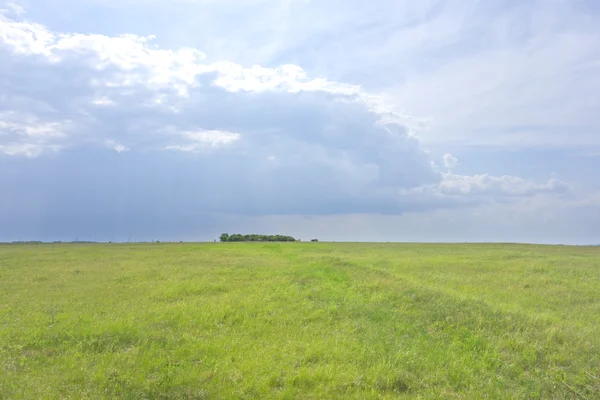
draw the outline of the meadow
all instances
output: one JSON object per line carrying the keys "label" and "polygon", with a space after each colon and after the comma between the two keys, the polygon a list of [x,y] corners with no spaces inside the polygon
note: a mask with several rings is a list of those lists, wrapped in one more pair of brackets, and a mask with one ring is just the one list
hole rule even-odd
{"label": "meadow", "polygon": [[600,247],[582,247],[493,244],[253,243],[169,244],[88,244],[0,245],[0,399],[326,399],[600,399]]}

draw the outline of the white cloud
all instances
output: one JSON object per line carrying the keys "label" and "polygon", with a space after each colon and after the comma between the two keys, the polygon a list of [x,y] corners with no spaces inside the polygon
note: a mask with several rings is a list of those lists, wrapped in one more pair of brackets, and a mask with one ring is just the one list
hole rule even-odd
{"label": "white cloud", "polygon": [[24,156],[30,158],[37,157],[43,153],[52,152],[56,152],[60,150],[63,146],[48,144],[22,143],[15,143],[13,144],[0,144],[0,152],[10,156],[17,155]]}
{"label": "white cloud", "polygon": [[34,116],[28,115],[24,115],[14,112],[4,112],[0,114],[0,132],[5,136],[9,135],[14,136],[22,136],[40,140],[47,140],[55,138],[61,138],[66,136],[65,131],[65,124],[56,122],[39,122]]}
{"label": "white cloud", "polygon": [[[217,148],[231,144],[239,140],[241,136],[240,134],[231,132],[215,130],[197,130],[195,131],[184,131],[175,133],[175,135],[180,136],[188,140],[188,144],[180,145],[170,145],[166,146],[166,149],[174,150],[178,150],[186,152],[192,152],[208,148]],[[173,131],[172,127],[169,131]]]}
{"label": "white cloud", "polygon": [[[64,170],[57,172],[57,180],[64,179],[79,161],[77,149],[89,146],[108,148],[122,154],[118,170],[109,156],[97,152],[89,161],[98,167],[88,172],[95,185],[103,188],[102,204],[112,204],[115,192],[132,187],[131,200],[157,197],[156,203],[170,209],[192,207],[220,213],[271,214],[328,214],[374,212],[397,214],[406,212],[459,207],[545,193],[559,193],[566,188],[559,181],[540,184],[517,177],[443,175],[438,173],[412,133],[412,127],[427,123],[400,113],[386,97],[368,93],[359,86],[312,76],[299,66],[286,64],[279,67],[247,66],[225,61],[208,62],[203,52],[193,49],[167,50],[152,44],[153,36],[121,35],[116,37],[52,32],[38,24],[0,17],[0,51],[7,61],[1,72],[12,81],[6,96],[0,98],[0,106],[14,111],[0,143],[0,152],[31,157],[64,149]],[[156,194],[156,182],[148,182],[150,169],[157,172],[150,179],[182,180],[181,186]],[[173,166],[173,154],[164,150],[184,151],[175,158],[189,163]],[[457,159],[448,153],[443,159],[446,168],[456,165]],[[123,185],[116,185],[114,177],[127,170]],[[35,198],[45,198],[48,193],[36,193]]]}
{"label": "white cloud", "polygon": [[125,152],[130,150],[130,149],[121,144],[120,144],[113,140],[109,139],[105,141],[105,145],[110,148],[114,150],[119,153]]}
{"label": "white cloud", "polygon": [[375,2],[330,0],[323,2],[290,2],[287,8],[268,1],[237,4],[238,13],[231,13],[213,3],[199,2],[179,10],[196,10],[204,17],[202,26],[163,27],[163,33],[179,38],[190,32],[198,33],[197,43],[212,57],[223,57],[243,65],[292,63],[300,65],[312,76],[325,76],[333,80],[356,83],[369,92],[385,92],[399,110],[429,122],[424,130],[416,124],[410,125],[425,146],[455,147],[483,146],[502,149],[579,147],[600,146],[600,127],[595,110],[600,98],[600,72],[597,55],[600,50],[599,13],[594,1],[527,1],[521,2],[462,0],[409,1],[383,0]]}
{"label": "white cloud", "polygon": [[7,7],[5,8],[0,8],[0,14],[10,13],[19,16],[24,15],[26,12],[25,8],[18,4],[14,2],[9,1],[4,3],[4,7]]}
{"label": "white cloud", "polygon": [[[42,55],[51,63],[41,67],[60,74],[62,69],[75,68],[78,80],[77,84],[66,81],[66,76],[59,76],[53,83],[66,85],[65,89],[77,92],[86,91],[90,103],[96,106],[113,106],[119,103],[120,107],[131,108],[130,102],[134,102],[138,105],[159,107],[164,111],[179,113],[181,109],[207,96],[216,87],[231,93],[289,93],[290,97],[304,93],[319,93],[331,97],[326,107],[331,108],[338,104],[359,104],[370,118],[376,116],[372,123],[379,122],[379,128],[392,135],[411,135],[411,128],[405,124],[412,122],[411,118],[399,113],[381,97],[363,92],[359,86],[310,77],[303,69],[295,65],[283,65],[274,69],[259,66],[245,67],[235,63],[222,61],[204,64],[205,54],[195,49],[165,50],[151,44],[154,36],[142,37],[130,34],[111,37],[95,34],[90,35],[54,33],[39,24],[0,17],[0,39],[13,55],[15,64],[29,62],[32,69],[40,67],[40,60],[32,57],[21,59],[19,55]],[[84,116],[89,121],[101,121],[94,109],[84,109],[85,105],[78,104],[76,112]],[[184,143],[168,144],[168,148],[180,148],[187,151],[197,148]],[[34,83],[43,86],[49,83],[39,80]],[[178,131],[190,131],[189,128],[178,127]],[[153,130],[160,131],[163,127],[154,125]],[[56,98],[49,98],[48,103],[57,102]],[[10,71],[18,75],[27,71]],[[127,147],[132,148],[136,143],[129,143]],[[145,96],[140,103],[137,96]],[[223,143],[217,140],[213,145]]]}
{"label": "white cloud", "polygon": [[518,177],[505,175],[500,177],[491,176],[487,174],[483,174],[471,176],[458,175],[449,173],[444,175],[444,179],[439,186],[440,193],[450,195],[480,195],[478,194],[513,196],[526,196],[541,193],[559,193],[567,191],[569,187],[567,184],[557,179],[550,179],[547,183],[540,184]]}
{"label": "white cloud", "polygon": [[100,106],[111,106],[116,104],[114,101],[109,98],[105,96],[101,96],[97,97],[92,100],[92,104]]}
{"label": "white cloud", "polygon": [[548,198],[560,197],[572,193],[573,189],[570,185],[560,180],[553,178],[541,183],[515,176],[493,176],[488,174],[468,175],[461,175],[450,173],[444,173],[441,181],[434,184],[423,185],[413,188],[400,190],[400,197],[405,201],[424,204],[432,208],[460,208],[492,203],[514,203],[521,199],[542,196]]}
{"label": "white cloud", "polygon": [[449,153],[448,153],[443,156],[443,161],[444,165],[447,169],[451,169],[455,167],[458,163],[458,159],[451,154]]}
{"label": "white cloud", "polygon": [[6,112],[0,112],[0,152],[10,155],[23,155],[29,157],[35,157],[43,153],[44,151],[55,152],[61,149],[67,136],[67,132],[71,127],[72,123],[67,120],[58,122],[54,121],[45,122],[40,120],[35,116],[31,114],[11,111]]}
{"label": "white cloud", "polygon": [[214,147],[222,145],[226,145],[231,143],[240,139],[240,134],[236,133],[214,130],[202,130],[200,131],[192,131],[182,132],[182,135],[192,141],[209,144],[209,145]]}
{"label": "white cloud", "polygon": [[[600,70],[597,63],[597,55],[600,50],[598,16],[577,10],[576,2],[557,1],[553,2],[522,2],[512,7],[501,7],[478,18],[472,18],[458,29],[455,42],[440,48],[426,46],[408,56],[417,66],[408,77],[388,86],[387,90],[394,93],[394,98],[414,114],[433,116],[428,130],[419,132],[421,141],[427,145],[463,147],[482,146],[493,148],[552,148],[600,146],[600,128],[594,107],[600,100]],[[425,68],[417,67],[433,54],[436,59]],[[484,3],[479,3],[473,12],[485,10]]]}
{"label": "white cloud", "polygon": [[359,101],[380,114],[385,121],[398,122],[409,122],[414,119],[402,114],[382,97],[363,92],[359,86],[331,81],[324,78],[312,78],[299,66],[289,64],[274,68],[268,68],[257,65],[247,67],[231,62],[222,61],[204,64],[206,54],[194,48],[181,48],[177,50],[161,49],[151,43],[155,36],[144,37],[132,34],[126,34],[114,37],[96,34],[91,35],[55,33],[36,23],[25,21],[18,21],[5,17],[0,17],[0,38],[16,54],[45,55],[51,62],[56,63],[76,57],[79,62],[85,62],[89,68],[101,71],[111,67],[117,68],[119,72],[107,77],[93,79],[95,86],[116,87],[131,87],[143,85],[155,90],[171,89],[180,96],[187,96],[190,89],[199,85],[197,80],[204,75],[217,74],[212,84],[231,92],[245,91],[250,92],[281,91],[295,93],[306,91],[323,92],[347,96]]}
{"label": "white cloud", "polygon": [[0,14],[0,39],[7,45],[17,54],[45,55],[49,58],[53,59],[51,47],[55,40],[55,36],[44,27],[39,24],[28,22],[21,22],[17,21]]}

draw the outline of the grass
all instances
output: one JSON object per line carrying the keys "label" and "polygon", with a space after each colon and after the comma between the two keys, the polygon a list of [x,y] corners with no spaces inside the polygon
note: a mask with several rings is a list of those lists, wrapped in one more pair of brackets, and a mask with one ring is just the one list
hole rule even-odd
{"label": "grass", "polygon": [[129,399],[320,399],[324,398],[357,399],[403,398],[444,399],[600,399],[600,248],[588,247],[504,245],[269,243],[210,244],[60,245],[0,245],[0,399],[124,398]]}

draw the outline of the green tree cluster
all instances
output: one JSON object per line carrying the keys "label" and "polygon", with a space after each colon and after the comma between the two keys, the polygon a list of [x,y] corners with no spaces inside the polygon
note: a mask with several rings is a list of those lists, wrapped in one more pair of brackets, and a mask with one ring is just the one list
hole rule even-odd
{"label": "green tree cluster", "polygon": [[252,234],[248,234],[244,235],[240,234],[234,234],[230,235],[224,232],[220,237],[220,242],[293,242],[297,240],[291,236],[279,235],[272,235]]}

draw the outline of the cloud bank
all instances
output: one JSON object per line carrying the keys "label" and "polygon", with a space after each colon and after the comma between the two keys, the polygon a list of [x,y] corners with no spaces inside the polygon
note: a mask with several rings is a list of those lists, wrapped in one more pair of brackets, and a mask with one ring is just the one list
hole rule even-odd
{"label": "cloud bank", "polygon": [[[195,48],[166,49],[154,44],[154,36],[82,34],[52,31],[14,11],[0,14],[0,45],[2,93],[0,97],[0,184],[8,194],[1,205],[0,222],[13,225],[25,220],[46,226],[80,218],[110,230],[141,219],[168,220],[170,225],[197,215],[241,214],[246,215],[331,215],[365,213],[394,214],[466,207],[541,195],[564,195],[570,186],[554,178],[542,183],[515,176],[462,175],[438,169],[411,130],[411,117],[400,113],[384,96],[366,92],[362,87],[311,75],[297,65],[286,64],[277,67],[245,66],[229,61],[207,61],[207,55]],[[441,162],[448,171],[458,166],[458,158],[446,153]]]}

